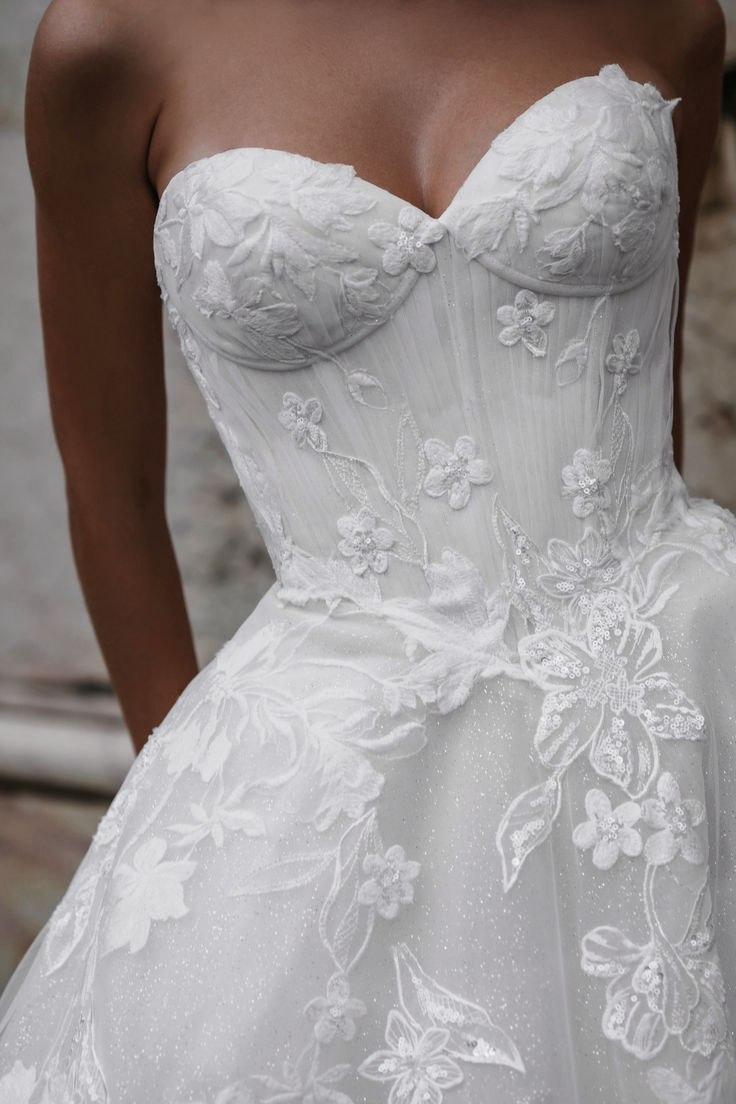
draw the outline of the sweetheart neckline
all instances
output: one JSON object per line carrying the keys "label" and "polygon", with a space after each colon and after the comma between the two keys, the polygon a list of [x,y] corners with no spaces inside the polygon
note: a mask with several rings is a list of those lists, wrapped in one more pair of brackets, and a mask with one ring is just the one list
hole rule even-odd
{"label": "sweetheart neckline", "polygon": [[162,190],[158,200],[154,225],[158,223],[165,200],[177,182],[198,166],[214,162],[226,156],[242,153],[268,153],[307,161],[326,168],[349,168],[358,182],[407,207],[434,223],[442,224],[455,206],[470,182],[495,150],[499,142],[528,115],[560,92],[588,80],[599,81],[605,69],[617,69],[629,83],[643,90],[653,90],[664,105],[669,102],[656,85],[650,81],[640,81],[630,77],[619,63],[608,63],[601,66],[597,73],[580,75],[563,82],[541,95],[515,116],[510,123],[496,134],[484,152],[463,179],[445,208],[436,216],[380,185],[358,174],[354,166],[346,162],[329,162],[293,151],[273,147],[251,146],[235,146],[193,159],[172,175]]}

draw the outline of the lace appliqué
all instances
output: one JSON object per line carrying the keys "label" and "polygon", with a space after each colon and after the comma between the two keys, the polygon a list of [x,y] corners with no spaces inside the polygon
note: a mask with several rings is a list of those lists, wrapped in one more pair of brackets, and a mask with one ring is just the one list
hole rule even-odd
{"label": "lace appliqu\u00e9", "polygon": [[523,290],[517,293],[513,305],[506,305],[498,308],[497,317],[504,327],[498,334],[498,339],[502,344],[512,347],[520,341],[535,357],[542,357],[546,355],[548,339],[544,327],[548,326],[554,317],[555,311],[553,304],[548,301],[540,301],[533,292]]}
{"label": "lace appliqu\u00e9", "polygon": [[[357,177],[351,165],[326,164],[282,150],[229,150],[193,163],[171,180],[161,200],[154,232],[156,270],[164,300],[176,299],[176,309],[192,329],[220,353],[243,365],[278,368],[309,364],[348,345],[388,319],[420,276],[431,272],[437,263],[432,247],[446,234],[444,225],[410,206],[401,207],[397,224],[365,218],[378,204],[374,188]],[[355,376],[349,383],[357,398],[366,383]],[[331,318],[326,344],[324,320]],[[204,258],[206,244],[214,255]]]}
{"label": "lace appliqu\u00e9", "polygon": [[[518,118],[492,145],[493,162],[499,178],[514,182],[509,191],[461,208],[451,221],[455,237],[468,258],[505,271],[505,266],[517,271],[529,252],[528,276],[549,285],[584,286],[587,276],[603,267],[611,273],[611,286],[622,286],[644,275],[671,244],[677,215],[675,143],[669,115],[678,101],[665,101],[653,86],[631,82],[619,65],[607,65],[592,82],[589,103],[582,107],[573,87],[563,85]],[[558,227],[545,233],[543,223],[547,211],[556,211]],[[593,283],[591,292],[608,290]]]}
{"label": "lace appliqu\u00e9", "polygon": [[362,507],[356,514],[344,516],[338,519],[337,526],[342,538],[338,545],[339,552],[350,561],[354,574],[362,575],[368,570],[378,573],[386,572],[388,565],[387,551],[391,549],[395,542],[393,536],[389,530],[377,524],[376,515],[367,507]]}
{"label": "lace appliqu\u00e9", "polygon": [[453,509],[460,509],[467,505],[470,497],[472,485],[482,485],[488,483],[492,477],[490,467],[482,458],[478,457],[476,444],[470,436],[460,436],[452,448],[440,440],[433,438],[425,440],[423,445],[424,453],[430,465],[422,485],[425,492],[432,497],[441,497],[447,493],[449,506]]}
{"label": "lace appliqu\u00e9", "polygon": [[578,824],[572,834],[573,844],[584,850],[592,849],[592,860],[595,866],[602,870],[610,869],[622,854],[631,857],[640,856],[643,846],[642,837],[634,826],[641,819],[641,805],[632,801],[621,802],[614,810],[608,797],[602,790],[595,788],[588,791],[585,800],[585,809],[589,819]]}
{"label": "lace appliqu\u00e9", "polygon": [[442,224],[410,206],[404,206],[399,213],[397,226],[384,222],[373,223],[368,230],[368,237],[384,250],[381,261],[383,269],[394,277],[400,275],[410,266],[420,273],[432,272],[437,259],[429,245],[442,239],[445,230]]}
{"label": "lace appliqu\u00e9", "polygon": [[283,408],[278,415],[278,419],[282,426],[290,432],[293,440],[297,447],[303,448],[306,444],[320,452],[327,447],[327,438],[325,432],[319,424],[322,418],[323,410],[322,405],[318,399],[312,398],[305,401],[298,395],[293,392],[285,392],[283,396]]}

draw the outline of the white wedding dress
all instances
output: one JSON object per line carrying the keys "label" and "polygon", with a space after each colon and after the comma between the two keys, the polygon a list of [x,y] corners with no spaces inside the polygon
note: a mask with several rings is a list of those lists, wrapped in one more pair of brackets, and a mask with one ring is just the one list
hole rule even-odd
{"label": "white wedding dress", "polygon": [[274,148],[235,148],[189,163],[164,189],[154,231],[155,266],[170,319],[260,526],[278,577],[252,614],[183,693],[133,764],[62,900],[26,954],[0,1004],[0,1104],[734,1104],[736,995],[736,518],[709,501],[690,499],[671,459],[672,348],[677,296],[677,177],[671,101],[612,65],[554,88],[498,135],[438,219],[341,165]]}

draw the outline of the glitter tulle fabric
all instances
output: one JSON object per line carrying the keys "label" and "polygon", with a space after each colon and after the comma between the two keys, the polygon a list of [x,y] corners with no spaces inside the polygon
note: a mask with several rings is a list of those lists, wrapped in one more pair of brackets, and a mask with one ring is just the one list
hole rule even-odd
{"label": "glitter tulle fabric", "polygon": [[624,1104],[734,1104],[733,1026],[736,1010],[736,518],[710,502],[690,498],[671,460],[672,342],[677,296],[677,178],[671,102],[612,64],[548,92],[496,138],[438,219],[356,174],[353,168],[277,149],[237,148],[197,160],[175,175],[162,196],[153,239],[158,278],[169,317],[265,538],[278,578],[252,614],[185,690],[134,762],[63,898],[26,955],[0,1004],[0,1101],[9,1104]]}

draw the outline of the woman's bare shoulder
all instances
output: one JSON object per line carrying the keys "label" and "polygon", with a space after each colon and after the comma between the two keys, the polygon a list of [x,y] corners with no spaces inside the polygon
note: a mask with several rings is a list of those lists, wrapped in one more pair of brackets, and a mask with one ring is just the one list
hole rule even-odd
{"label": "woman's bare shoulder", "polygon": [[91,168],[97,154],[103,166],[116,144],[121,156],[143,157],[160,102],[164,76],[161,52],[156,52],[156,44],[161,35],[161,12],[167,3],[152,4],[138,0],[52,0],[38,27],[31,52],[26,89],[26,137],[30,166],[35,179],[60,154],[72,164],[78,153]]}
{"label": "woman's bare shoulder", "polygon": [[712,66],[720,68],[723,63],[726,39],[726,21],[720,0],[667,0],[667,10],[665,17],[668,27],[668,34],[662,39],[664,49],[670,52],[672,65],[680,81],[686,83],[691,76],[696,76],[703,67]]}
{"label": "woman's bare shoulder", "polygon": [[103,91],[128,68],[142,71],[154,56],[152,37],[160,22],[158,5],[143,4],[136,0],[51,0],[37,28],[31,56],[31,76],[39,76],[53,82],[58,91],[88,87]]}

